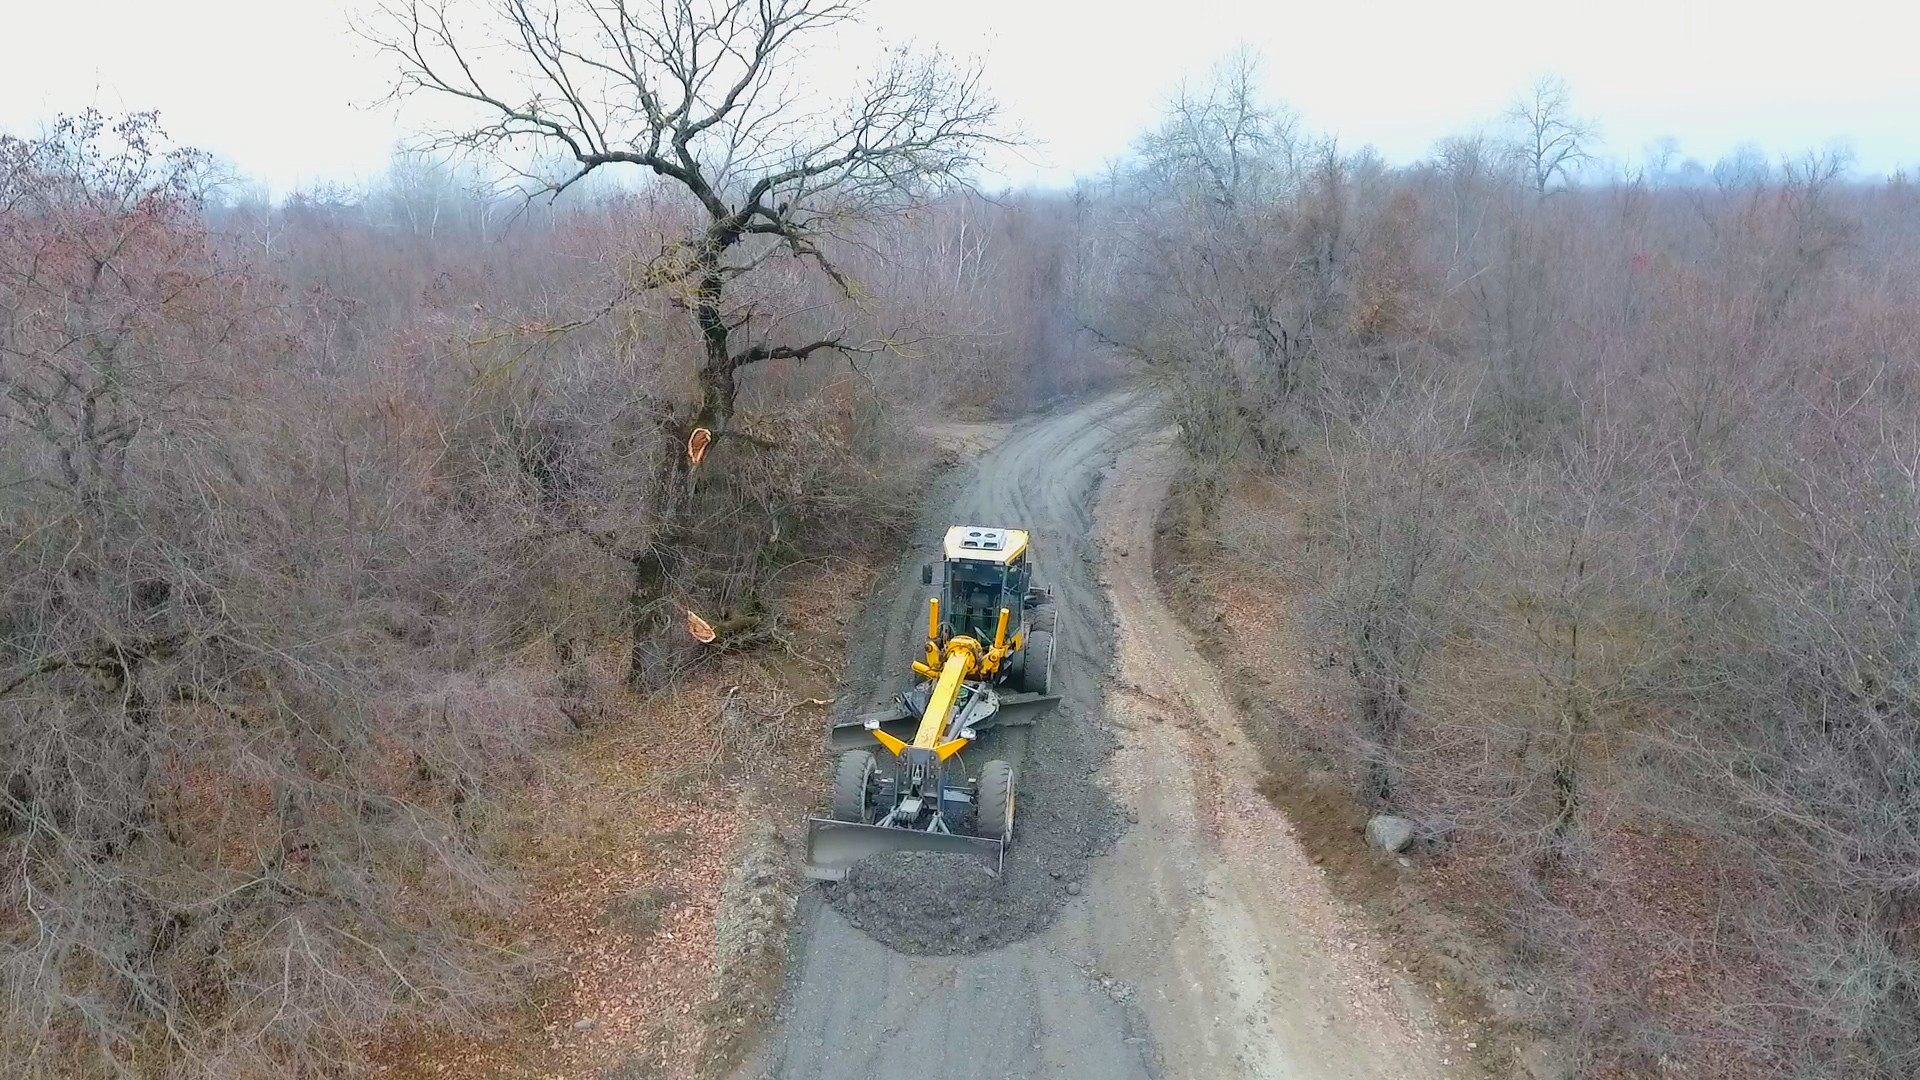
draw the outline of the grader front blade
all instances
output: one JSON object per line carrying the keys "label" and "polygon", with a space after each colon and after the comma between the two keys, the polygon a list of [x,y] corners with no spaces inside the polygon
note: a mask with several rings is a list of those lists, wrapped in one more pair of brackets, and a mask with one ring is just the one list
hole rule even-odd
{"label": "grader front blade", "polygon": [[1004,867],[1005,843],[995,838],[859,823],[816,817],[809,819],[805,869],[806,876],[814,880],[841,881],[854,864],[873,855],[901,851],[926,851],[977,856],[985,860],[991,873],[997,876]]}

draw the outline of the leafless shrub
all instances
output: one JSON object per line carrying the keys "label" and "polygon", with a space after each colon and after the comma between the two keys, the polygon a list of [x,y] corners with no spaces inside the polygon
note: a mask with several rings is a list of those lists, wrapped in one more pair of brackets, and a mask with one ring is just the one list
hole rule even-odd
{"label": "leafless shrub", "polygon": [[[1577,184],[1592,133],[1559,83],[1537,85],[1514,116],[1524,139],[1450,138],[1421,167],[1385,172],[1358,155],[1338,160],[1249,100],[1231,70],[1209,90],[1182,95],[1141,146],[1141,166],[1100,211],[1110,310],[1090,321],[1162,374],[1204,505],[1188,522],[1250,568],[1281,561],[1308,595],[1310,650],[1348,671],[1352,707],[1331,720],[1329,748],[1364,800],[1446,823],[1450,845],[1492,877],[1472,903],[1496,905],[1547,998],[1536,1021],[1577,1036],[1577,1060],[1592,1071],[1685,1067],[1707,1076],[1894,1077],[1920,1070],[1915,814],[1913,664],[1916,384],[1899,358],[1920,352],[1920,279],[1902,185],[1860,186],[1835,158],[1731,162],[1710,182]],[[1287,473],[1309,505],[1275,519],[1235,503],[1244,471]],[[1256,340],[1257,309],[1286,314],[1285,366],[1244,364],[1236,342]],[[1262,520],[1302,534],[1257,535]]]}
{"label": "leafless shrub", "polygon": [[1738,513],[1728,564],[1715,583],[1695,586],[1717,607],[1717,620],[1690,620],[1689,665],[1713,676],[1681,683],[1686,722],[1668,734],[1689,767],[1690,791],[1713,800],[1674,811],[1734,847],[1769,887],[1747,910],[1754,948],[1779,968],[1790,998],[1741,1002],[1742,1027],[1802,1074],[1898,1076],[1920,1064],[1914,1026],[1920,1019],[1920,957],[1913,934],[1920,838],[1914,827],[1912,763],[1920,752],[1920,728],[1911,716],[1912,614],[1917,584],[1910,550],[1919,519],[1908,438],[1838,423],[1831,415],[1810,437],[1781,444]]}
{"label": "leafless shrub", "polygon": [[[1072,386],[1079,357],[1022,355],[1065,302],[1004,269],[1052,275],[1068,249],[1062,232],[1021,232],[1018,209],[930,197],[915,216],[869,221],[870,236],[823,238],[824,257],[895,285],[846,318],[848,335],[900,334],[898,369],[768,351],[739,379],[736,414],[698,473],[685,470],[685,422],[700,401],[698,326],[630,258],[695,219],[657,191],[584,196],[514,218],[415,161],[388,192],[326,191],[277,203],[220,201],[199,154],[170,148],[149,116],[115,123],[89,114],[34,140],[0,139],[0,564],[0,1069],[9,1075],[312,1076],[352,1072],[368,1037],[390,1024],[481,1028],[524,988],[536,951],[507,929],[519,894],[513,862],[530,827],[517,794],[554,760],[544,748],[578,725],[626,719],[603,705],[615,648],[665,677],[713,654],[668,631],[684,605],[719,617],[730,649],[789,645],[807,630],[778,624],[771,598],[798,574],[905,528],[925,450],[906,421],[954,401],[922,393],[950,342],[1001,367],[985,407],[1005,408],[1034,385]],[[833,284],[769,272],[737,298],[802,323]],[[941,233],[958,220],[983,230],[959,276],[950,275]],[[879,259],[917,244],[929,253],[915,265]]]}
{"label": "leafless shrub", "polygon": [[1453,628],[1464,557],[1464,492],[1451,487],[1461,449],[1460,428],[1438,392],[1373,409],[1339,436],[1328,526],[1334,576],[1315,596],[1311,622],[1354,679],[1357,701],[1351,758],[1361,764],[1360,793],[1365,802],[1382,807],[1396,805],[1404,772],[1405,738],[1424,664]]}
{"label": "leafless shrub", "polygon": [[[0,725],[5,734],[4,920],[14,929],[0,955],[0,1041],[10,1073],[49,1076],[73,1064],[207,1074],[280,1065],[303,1072],[348,1061],[366,1029],[395,1017],[469,1018],[497,996],[522,957],[476,940],[462,918],[503,908],[513,894],[486,857],[486,808],[501,772],[529,767],[522,752],[548,711],[507,675],[470,680],[456,672],[485,654],[433,640],[448,627],[406,593],[406,573],[380,573],[411,525],[354,489],[350,449],[263,420],[271,291],[223,262],[196,214],[192,154],[165,151],[149,117],[112,127],[88,115],[33,143],[0,142],[9,162],[0,290],[5,296],[7,522]],[[440,682],[407,675],[399,663],[427,650],[451,666]],[[421,641],[391,632],[399,611],[419,621]],[[466,624],[470,647],[500,627]]]}

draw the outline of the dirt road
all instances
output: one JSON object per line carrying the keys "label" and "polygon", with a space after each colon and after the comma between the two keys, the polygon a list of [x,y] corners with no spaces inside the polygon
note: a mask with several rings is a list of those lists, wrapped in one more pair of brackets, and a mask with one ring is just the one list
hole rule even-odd
{"label": "dirt road", "polygon": [[[1172,454],[1150,408],[1119,397],[1019,425],[978,463],[925,524],[930,539],[948,520],[1027,526],[1035,531],[1042,574],[1056,590],[1062,619],[1055,685],[1073,704],[1032,734],[1024,756],[1053,762],[1071,745],[1075,768],[1115,797],[1105,805],[1057,803],[1041,812],[1125,813],[1119,841],[1056,882],[1059,911],[1043,932],[974,956],[908,956],[879,943],[826,903],[810,904],[779,1024],[749,1074],[785,1080],[845,1080],[900,1075],[940,1080],[1184,1078],[1435,1078],[1451,1074],[1433,1014],[1416,989],[1399,982],[1367,937],[1344,919],[1284,819],[1253,791],[1256,767],[1213,671],[1162,604],[1152,579],[1152,530]],[[853,657],[848,697],[861,708],[880,704],[918,641],[915,617],[925,598],[911,565],[869,605],[876,644]],[[1023,845],[1036,824],[1023,818],[1035,792],[1022,788]]]}

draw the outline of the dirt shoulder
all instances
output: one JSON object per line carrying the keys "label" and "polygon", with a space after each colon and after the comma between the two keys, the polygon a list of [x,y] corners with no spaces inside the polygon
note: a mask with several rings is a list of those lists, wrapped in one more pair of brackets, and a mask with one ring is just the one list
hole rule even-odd
{"label": "dirt shoulder", "polygon": [[1103,778],[1129,810],[1132,827],[1096,875],[1080,933],[1087,935],[1113,976],[1133,986],[1168,1077],[1431,1077],[1476,1075],[1464,1064],[1466,1048],[1424,986],[1401,963],[1394,948],[1337,898],[1289,819],[1259,793],[1267,770],[1243,730],[1242,715],[1218,669],[1195,647],[1192,633],[1165,604],[1154,575],[1155,526],[1178,460],[1168,432],[1161,432],[1122,453],[1103,486],[1095,525],[1115,624],[1116,682],[1106,713],[1120,743]]}
{"label": "dirt shoulder", "polygon": [[[1427,854],[1390,858],[1366,845],[1363,832],[1369,813],[1345,782],[1307,749],[1332,738],[1334,711],[1350,707],[1345,674],[1311,651],[1298,624],[1304,567],[1254,565],[1222,551],[1203,536],[1183,536],[1186,508],[1177,489],[1155,529],[1159,545],[1154,575],[1170,611],[1189,631],[1242,717],[1251,770],[1261,802],[1286,816],[1297,846],[1319,872],[1323,888],[1359,922],[1366,923],[1399,981],[1418,989],[1436,1005],[1433,1027],[1446,1033],[1444,1055],[1456,1065],[1464,1059],[1485,1075],[1562,1076],[1565,1054],[1540,1037],[1532,1019],[1541,1006],[1540,991],[1501,949],[1498,898],[1485,887],[1484,870],[1465,859]],[[1256,506],[1265,525],[1296,539],[1305,535],[1312,507],[1301,494],[1258,482],[1259,490],[1237,489],[1228,498]]]}

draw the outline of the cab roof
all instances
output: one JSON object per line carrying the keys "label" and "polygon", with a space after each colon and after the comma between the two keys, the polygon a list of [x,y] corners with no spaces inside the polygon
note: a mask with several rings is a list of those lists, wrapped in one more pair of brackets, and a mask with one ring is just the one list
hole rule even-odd
{"label": "cab roof", "polygon": [[944,541],[945,557],[950,560],[984,561],[1005,564],[1024,554],[1029,544],[1029,534],[1023,530],[970,525],[955,525],[948,530]]}

